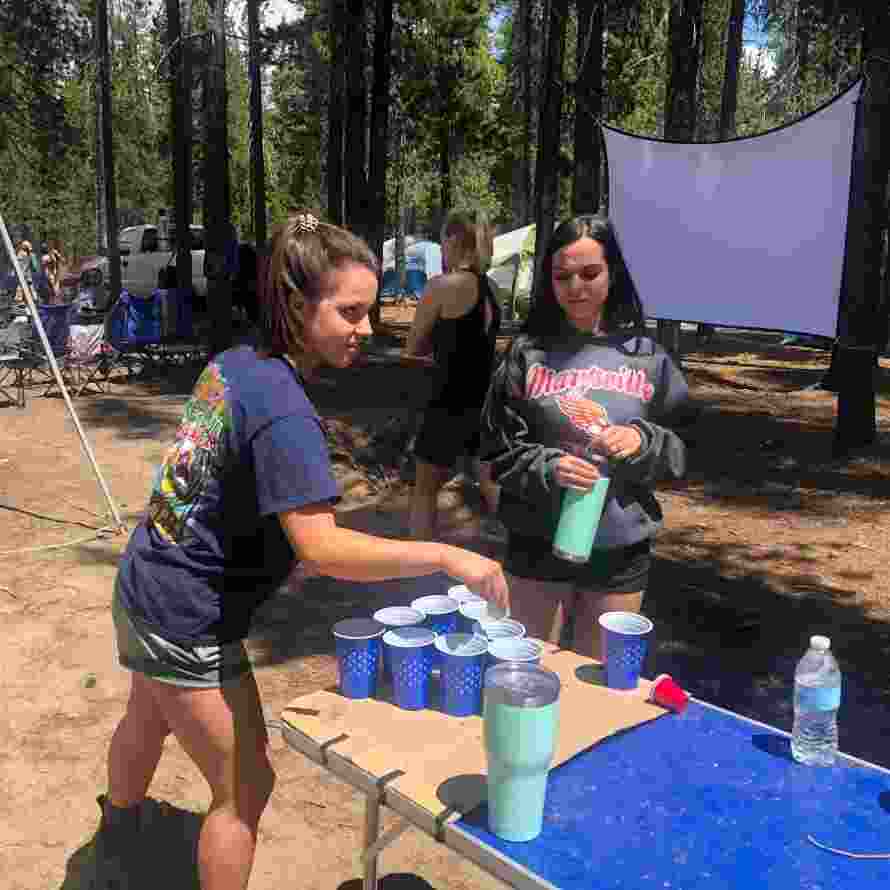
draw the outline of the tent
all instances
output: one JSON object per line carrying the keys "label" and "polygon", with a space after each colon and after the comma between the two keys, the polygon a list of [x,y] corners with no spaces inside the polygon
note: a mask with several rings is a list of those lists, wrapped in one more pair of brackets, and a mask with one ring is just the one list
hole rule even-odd
{"label": "tent", "polygon": [[494,282],[504,299],[510,301],[515,310],[515,301],[527,298],[530,293],[535,242],[535,225],[527,225],[494,238],[491,268],[488,273],[489,278]]}
{"label": "tent", "polygon": [[494,237],[492,260],[492,268],[500,266],[510,262],[515,262],[516,257],[529,250],[529,243],[531,253],[534,253],[535,226],[531,224]]}

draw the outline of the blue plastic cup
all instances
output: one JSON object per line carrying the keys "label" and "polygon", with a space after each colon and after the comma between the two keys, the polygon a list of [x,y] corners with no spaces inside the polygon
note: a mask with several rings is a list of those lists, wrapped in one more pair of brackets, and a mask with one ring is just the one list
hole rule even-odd
{"label": "blue plastic cup", "polygon": [[[438,635],[457,632],[459,615],[459,603],[449,597],[442,595],[430,595],[421,597],[412,601],[411,607],[420,610],[425,616],[424,626],[434,631]],[[437,650],[433,657],[433,666],[438,668],[440,661],[440,656]]]}
{"label": "blue plastic cup", "polygon": [[362,699],[371,697],[376,693],[380,655],[381,637],[386,630],[382,625],[370,618],[356,618],[342,620],[333,626],[338,661],[339,685],[341,694],[351,699]]}
{"label": "blue plastic cup", "polygon": [[441,693],[441,709],[444,713],[455,716],[467,716],[481,713],[483,676],[487,661],[488,642],[481,637],[462,633],[450,633],[435,637],[435,647],[439,654],[441,667],[440,681]]}
{"label": "blue plastic cup", "polygon": [[543,651],[543,646],[537,641],[524,637],[507,637],[488,641],[488,655],[491,663],[511,662],[535,664],[539,664]]}
{"label": "blue plastic cup", "polygon": [[[380,609],[373,614],[373,618],[387,629],[399,627],[422,625],[425,617],[419,610],[401,606],[391,606]],[[392,672],[389,651],[386,645],[382,645],[382,655],[384,678],[389,680],[392,676]]]}
{"label": "blue plastic cup", "polygon": [[436,634],[428,628],[416,626],[403,626],[386,631],[383,637],[384,651],[388,652],[392,670],[393,703],[404,709],[413,710],[425,709],[428,705],[430,680]]}
{"label": "blue plastic cup", "polygon": [[506,618],[508,614],[507,610],[484,599],[464,601],[459,605],[460,618],[458,624],[458,632],[469,633],[479,633],[481,624]]}
{"label": "blue plastic cup", "polygon": [[474,632],[483,636],[490,641],[497,639],[516,637],[524,637],[526,634],[526,629],[524,625],[513,619],[504,618],[496,620],[481,622],[476,622],[474,628]]}
{"label": "blue plastic cup", "polygon": [[612,689],[631,690],[637,687],[648,644],[648,637],[654,627],[649,619],[636,613],[624,612],[608,612],[599,617],[602,653],[605,662],[607,686]]}

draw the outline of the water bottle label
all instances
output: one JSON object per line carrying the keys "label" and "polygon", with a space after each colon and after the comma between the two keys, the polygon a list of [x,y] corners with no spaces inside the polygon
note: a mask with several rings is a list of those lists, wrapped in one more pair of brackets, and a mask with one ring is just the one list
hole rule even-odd
{"label": "water bottle label", "polygon": [[841,697],[841,686],[816,687],[798,686],[798,698],[799,706],[802,710],[815,711],[827,711],[839,709]]}

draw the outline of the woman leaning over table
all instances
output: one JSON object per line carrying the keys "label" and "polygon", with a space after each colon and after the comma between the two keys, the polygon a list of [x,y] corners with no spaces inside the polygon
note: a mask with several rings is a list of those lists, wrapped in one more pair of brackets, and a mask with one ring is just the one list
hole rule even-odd
{"label": "woman leaning over table", "polygon": [[[494,480],[501,486],[499,516],[509,532],[504,566],[510,585],[511,614],[526,625],[529,634],[558,644],[569,627],[573,632],[571,647],[581,654],[600,658],[598,617],[606,611],[639,611],[649,576],[651,542],[663,517],[652,490],[659,478],[681,478],[685,469],[685,446],[669,425],[684,418],[689,404],[686,380],[666,352],[644,333],[642,306],[624,264],[611,223],[601,217],[583,216],[564,222],[554,231],[545,253],[532,311],[494,376],[483,423],[483,458],[491,462]],[[580,565],[564,561],[551,553],[564,488],[587,490],[602,476],[610,477],[608,496],[589,561]]]}
{"label": "woman leaning over table", "polygon": [[337,527],[333,506],[339,494],[332,472],[322,422],[306,394],[305,381],[320,366],[346,367],[358,356],[360,338],[370,333],[367,316],[377,291],[377,261],[362,240],[307,213],[294,214],[274,236],[264,291],[262,347],[242,346],[217,355],[202,373],[187,404],[175,440],[161,462],[145,518],[134,531],[120,565],[112,608],[120,662],[133,673],[127,710],[112,739],[108,761],[108,787],[97,844],[100,887],[109,887],[143,871],[138,856],[139,809],[157,766],[165,737],[172,732],[206,779],[213,798],[199,838],[198,865],[202,890],[243,890],[253,862],[258,822],[273,788],[274,774],[267,753],[267,735],[258,691],[243,644],[254,609],[284,581],[298,559],[326,576],[365,582],[446,572],[494,601],[506,602],[506,586],[499,564],[473,553],[442,544],[388,540]]}
{"label": "woman leaning over table", "polygon": [[442,230],[442,248],[445,273],[430,280],[420,300],[404,354],[406,360],[431,354],[434,360],[433,387],[415,443],[415,478],[411,511],[411,536],[418,540],[430,539],[435,535],[437,497],[459,459],[466,456],[475,460],[484,505],[489,514],[495,514],[498,490],[491,480],[489,469],[478,462],[481,411],[490,381],[501,318],[501,312],[486,274],[492,254],[492,234],[487,224],[473,221],[466,213],[456,213],[449,216]]}

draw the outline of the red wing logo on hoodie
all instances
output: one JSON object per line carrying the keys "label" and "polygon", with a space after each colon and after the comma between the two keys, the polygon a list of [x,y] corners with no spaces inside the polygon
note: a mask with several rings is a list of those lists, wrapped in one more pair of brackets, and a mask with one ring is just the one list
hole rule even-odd
{"label": "red wing logo on hoodie", "polygon": [[554,397],[560,410],[570,421],[574,426],[592,438],[598,436],[609,424],[609,418],[605,409],[598,403],[589,399],[562,395],[558,395]]}

